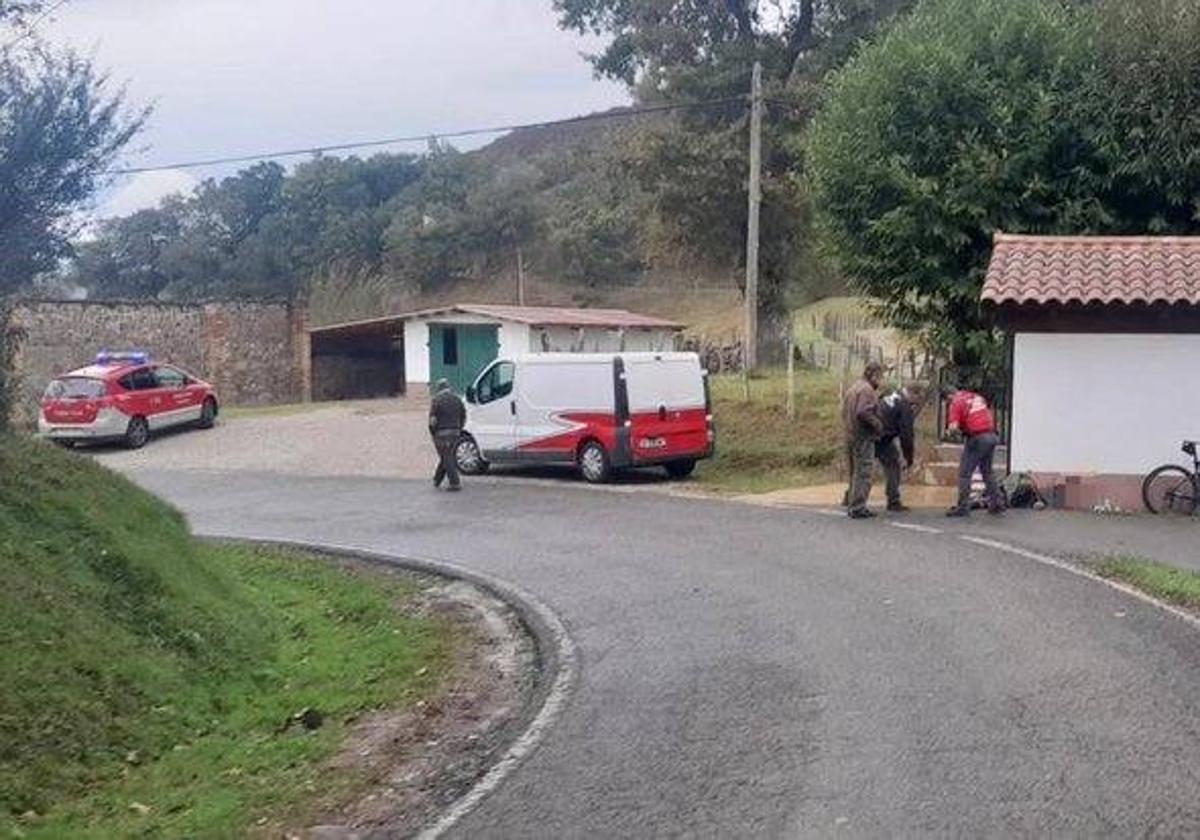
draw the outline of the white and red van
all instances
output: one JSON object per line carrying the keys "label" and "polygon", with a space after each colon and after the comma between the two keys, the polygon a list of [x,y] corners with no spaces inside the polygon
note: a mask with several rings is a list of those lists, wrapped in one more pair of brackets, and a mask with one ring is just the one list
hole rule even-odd
{"label": "white and red van", "polygon": [[695,353],[549,353],[497,360],[484,369],[467,392],[468,420],[456,454],[460,468],[467,474],[483,472],[491,464],[576,464],[587,481],[597,483],[607,480],[614,470],[662,464],[671,476],[681,478],[691,474],[697,461],[713,455],[714,435],[706,375]]}

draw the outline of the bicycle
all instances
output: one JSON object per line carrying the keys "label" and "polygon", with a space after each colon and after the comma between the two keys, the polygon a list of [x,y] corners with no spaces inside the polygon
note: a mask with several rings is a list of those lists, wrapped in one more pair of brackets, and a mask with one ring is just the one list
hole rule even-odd
{"label": "bicycle", "polygon": [[1197,441],[1183,441],[1182,451],[1193,458],[1193,467],[1191,471],[1182,466],[1171,464],[1160,466],[1147,475],[1143,482],[1142,493],[1144,504],[1151,513],[1158,514],[1170,513],[1182,515],[1191,515],[1195,513],[1200,499],[1200,458]]}

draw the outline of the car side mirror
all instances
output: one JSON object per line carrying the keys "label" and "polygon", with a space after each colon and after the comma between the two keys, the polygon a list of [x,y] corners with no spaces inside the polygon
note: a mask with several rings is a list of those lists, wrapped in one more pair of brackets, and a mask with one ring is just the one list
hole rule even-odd
{"label": "car side mirror", "polygon": [[466,399],[468,403],[474,404],[476,401],[476,391],[474,385],[472,385],[467,387],[466,394]]}

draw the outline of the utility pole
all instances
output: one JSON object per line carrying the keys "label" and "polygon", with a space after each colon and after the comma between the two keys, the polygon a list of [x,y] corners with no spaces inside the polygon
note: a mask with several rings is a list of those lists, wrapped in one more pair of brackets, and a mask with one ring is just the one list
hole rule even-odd
{"label": "utility pole", "polygon": [[761,137],[763,105],[761,79],[762,70],[760,62],[755,61],[752,74],[748,192],[748,218],[746,252],[745,299],[745,348],[743,365],[747,372],[754,370],[757,364],[758,315],[759,221],[761,198]]}
{"label": "utility pole", "polygon": [[517,275],[517,302],[519,306],[525,306],[525,286],[524,277],[523,254],[520,243],[516,247]]}

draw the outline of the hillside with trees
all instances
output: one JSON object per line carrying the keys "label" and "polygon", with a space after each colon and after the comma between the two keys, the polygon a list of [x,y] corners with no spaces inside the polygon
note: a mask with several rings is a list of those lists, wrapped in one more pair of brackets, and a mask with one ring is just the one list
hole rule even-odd
{"label": "hillside with trees", "polygon": [[76,243],[67,278],[94,296],[178,300],[307,296],[319,320],[365,315],[453,295],[513,300],[520,273],[541,302],[611,303],[622,290],[661,287],[724,289],[726,306],[743,283],[747,193],[747,93],[754,61],[763,65],[765,99],[760,299],[763,342],[777,348],[789,308],[848,287],[880,302],[888,321],[966,359],[983,359],[997,346],[976,301],[993,232],[1072,233],[1193,233],[1200,229],[1200,177],[1195,100],[1200,86],[1200,13],[1188,0],[797,0],[783,3],[634,0],[552,0],[562,28],[600,37],[594,71],[626,85],[635,104],[628,109],[512,132],[470,153],[434,140],[424,153],[310,159],[290,169],[264,162],[133,215],[101,222],[93,240]]}
{"label": "hillside with trees", "polygon": [[464,153],[437,141],[423,154],[382,154],[367,158],[315,158],[288,170],[275,163],[260,163],[225,179],[205,181],[191,196],[169,198],[156,208],[102,222],[91,241],[79,243],[68,278],[93,296],[185,300],[216,297],[309,295],[348,298],[365,288],[377,299],[493,282],[512,289],[518,265],[533,279],[570,288],[576,297],[604,299],[605,293],[639,284],[677,282],[738,290],[743,278],[746,213],[747,95],[753,61],[764,63],[768,106],[764,143],[761,282],[764,324],[781,329],[790,302],[815,298],[844,286],[815,247],[807,186],[798,174],[800,148],[795,141],[811,111],[812,92],[858,43],[910,4],[902,0],[805,0],[779,16],[754,3],[688,4],[667,11],[671,26],[659,26],[660,2],[556,2],[563,28],[598,32],[612,40],[593,61],[597,72],[628,84],[636,109],[653,108],[653,113],[607,113],[592,119],[510,133],[481,150]]}

